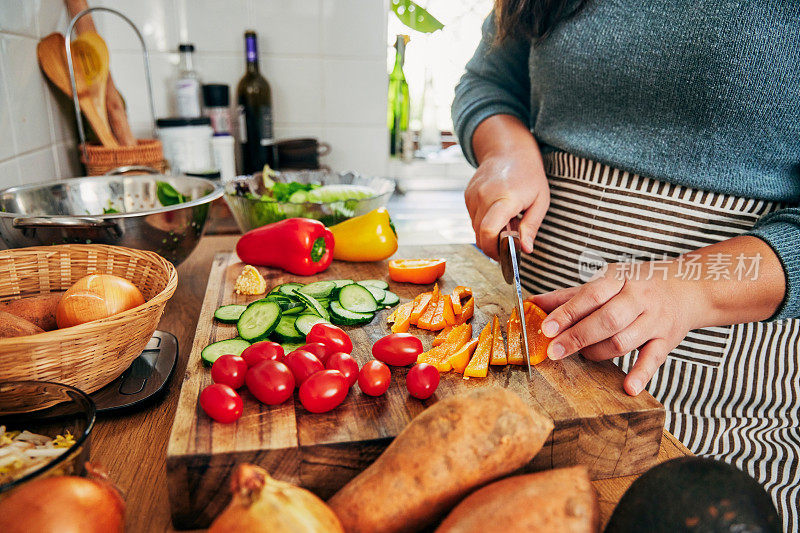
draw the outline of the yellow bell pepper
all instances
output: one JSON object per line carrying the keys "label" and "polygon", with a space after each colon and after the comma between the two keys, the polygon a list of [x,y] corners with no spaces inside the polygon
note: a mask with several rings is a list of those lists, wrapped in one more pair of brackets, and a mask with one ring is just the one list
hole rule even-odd
{"label": "yellow bell pepper", "polygon": [[353,262],[364,262],[379,261],[387,258],[394,254],[398,248],[397,237],[388,212],[385,207],[381,207],[365,214],[344,221],[329,228],[334,236],[334,259]]}

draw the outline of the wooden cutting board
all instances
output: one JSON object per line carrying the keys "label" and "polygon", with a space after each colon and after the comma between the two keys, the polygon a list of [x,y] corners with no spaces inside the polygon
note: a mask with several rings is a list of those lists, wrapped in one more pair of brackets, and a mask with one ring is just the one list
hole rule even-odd
{"label": "wooden cutting board", "polygon": [[[665,417],[663,406],[645,392],[632,399],[622,391],[623,373],[611,363],[595,363],[576,356],[558,362],[546,361],[536,366],[532,382],[523,366],[491,367],[488,378],[463,380],[459,374],[444,374],[436,394],[424,403],[409,396],[405,388],[406,368],[392,368],[392,384],[386,395],[376,398],[365,395],[355,385],[343,404],[327,414],[307,413],[296,399],[272,408],[259,403],[243,388],[244,414],[237,423],[226,425],[212,422],[198,407],[199,392],[212,382],[209,370],[201,365],[200,350],[211,342],[236,337],[235,326],[216,323],[212,315],[219,306],[258,299],[234,294],[233,285],[243,266],[233,254],[217,254],[213,264],[167,450],[167,471],[173,521],[177,528],[205,528],[229,501],[228,478],[237,463],[250,462],[264,466],[274,477],[298,484],[326,498],[369,465],[412,418],[437,400],[478,387],[500,385],[512,389],[534,408],[550,415],[556,426],[545,447],[525,470],[585,464],[595,479],[639,473],[656,463]],[[503,281],[499,267],[470,245],[402,247],[394,257],[446,257],[448,270],[439,282],[443,291],[449,292],[457,285],[472,286],[477,304],[473,322],[474,337],[496,313],[504,324],[514,305],[512,288]],[[326,279],[386,279],[404,303],[430,287],[390,282],[385,262],[360,264],[336,262],[324,273],[303,279],[277,270],[261,268],[269,287],[291,281],[308,282]],[[391,311],[382,311],[369,325],[348,329],[354,345],[353,355],[360,365],[372,359],[371,344],[390,332],[385,319]],[[427,349],[435,334],[412,328],[411,332],[419,335]]]}

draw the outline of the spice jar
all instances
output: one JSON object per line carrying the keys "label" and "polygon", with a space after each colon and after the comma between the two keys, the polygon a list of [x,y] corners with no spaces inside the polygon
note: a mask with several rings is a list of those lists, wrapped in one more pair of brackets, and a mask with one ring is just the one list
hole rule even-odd
{"label": "spice jar", "polygon": [[157,120],[158,133],[163,145],[164,154],[165,158],[169,163],[173,173],[181,173],[203,171],[213,168],[211,145],[213,131],[208,117],[198,117],[196,118],[162,118]]}

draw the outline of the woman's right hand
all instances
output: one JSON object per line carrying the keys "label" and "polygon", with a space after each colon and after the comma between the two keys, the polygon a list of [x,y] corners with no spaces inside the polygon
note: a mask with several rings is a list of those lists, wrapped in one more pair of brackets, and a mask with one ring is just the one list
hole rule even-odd
{"label": "woman's right hand", "polygon": [[520,225],[520,240],[524,253],[532,253],[535,236],[550,204],[549,184],[546,177],[540,152],[532,135],[517,118],[506,115],[496,115],[482,122],[473,134],[473,146],[479,165],[465,192],[465,201],[472,223],[478,247],[495,260],[498,255],[497,242],[498,236],[511,219],[524,212]]}

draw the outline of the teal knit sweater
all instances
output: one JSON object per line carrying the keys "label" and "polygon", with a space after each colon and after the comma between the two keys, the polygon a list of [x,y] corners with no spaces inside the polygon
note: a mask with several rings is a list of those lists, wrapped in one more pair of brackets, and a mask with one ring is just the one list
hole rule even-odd
{"label": "teal knit sweater", "polygon": [[577,16],[560,24],[540,45],[515,40],[493,47],[494,20],[492,15],[484,23],[482,40],[457,88],[452,110],[454,124],[466,157],[475,165],[471,140],[475,129],[484,119],[497,114],[515,115],[528,125],[544,151],[562,150],[638,174],[699,189],[780,202],[789,207],[763,217],[750,233],[766,241],[780,257],[787,279],[787,294],[773,319],[800,317],[800,90],[800,3],[795,0],[683,0],[642,2],[634,0],[593,0]]}

